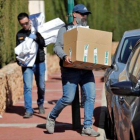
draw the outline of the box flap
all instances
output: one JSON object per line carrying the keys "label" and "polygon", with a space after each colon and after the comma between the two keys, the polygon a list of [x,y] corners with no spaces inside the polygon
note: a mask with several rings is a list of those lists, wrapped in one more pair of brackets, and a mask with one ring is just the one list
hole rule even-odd
{"label": "box flap", "polygon": [[112,32],[100,31],[101,30],[90,29],[78,27],[77,30],[78,34],[77,32],[78,36],[77,41],[82,41],[93,42],[97,44],[111,45],[112,39]]}

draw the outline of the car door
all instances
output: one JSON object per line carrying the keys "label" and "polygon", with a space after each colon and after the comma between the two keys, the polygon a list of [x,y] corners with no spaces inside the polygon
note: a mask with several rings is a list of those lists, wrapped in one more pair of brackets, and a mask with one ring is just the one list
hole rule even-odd
{"label": "car door", "polygon": [[[135,137],[136,139],[140,139],[140,124],[139,126],[140,122],[140,97],[136,97],[132,96],[134,97],[129,97],[131,98],[127,100],[129,101],[125,100],[128,102],[130,102],[131,114],[131,118],[132,126],[134,130]],[[138,51],[138,54],[136,58],[135,65],[130,69],[131,71],[130,70],[130,75],[129,79],[132,81],[133,85],[133,87],[138,88],[140,88],[138,81],[139,79],[140,81],[140,44],[139,47],[136,51],[136,54]]]}
{"label": "car door", "polygon": [[[133,96],[118,96],[118,99],[116,99],[116,105],[115,103],[114,109],[116,110],[115,117],[117,121],[116,122],[116,126],[119,130],[117,136],[118,134],[119,139],[123,140],[124,139],[130,139],[130,128],[134,127],[130,124],[132,124],[131,120],[132,121],[135,115],[138,104],[139,97]],[[125,71],[127,76],[125,77],[124,75],[124,80],[128,80],[132,81],[133,85],[133,87],[137,87],[135,86],[137,85],[140,73],[140,49],[139,45],[138,45],[135,51],[131,54],[130,58],[127,63]],[[123,80],[122,78],[121,80]]]}
{"label": "car door", "polygon": [[130,36],[128,37],[123,37],[120,42],[114,55],[112,61],[112,67],[108,68],[105,73],[104,77],[105,81],[105,91],[107,103],[108,112],[109,112],[111,118],[112,120],[112,115],[111,117],[112,112],[112,108],[114,105],[115,99],[118,98],[117,96],[112,94],[109,88],[113,81],[113,83],[114,83],[118,81],[119,74],[121,73],[125,66],[128,58],[132,50],[132,49],[137,41],[140,37],[140,36]]}

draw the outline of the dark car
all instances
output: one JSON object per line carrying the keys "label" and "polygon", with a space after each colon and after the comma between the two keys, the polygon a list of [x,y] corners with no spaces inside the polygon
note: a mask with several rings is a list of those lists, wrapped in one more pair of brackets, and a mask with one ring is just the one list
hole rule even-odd
{"label": "dark car", "polygon": [[[105,91],[107,102],[107,121],[109,131],[108,134],[113,138],[117,137],[120,140],[129,140],[131,134],[134,134],[134,131],[132,127],[129,122],[131,122],[130,115],[131,114],[132,116],[129,106],[131,103],[136,104],[132,102],[138,97],[133,96],[129,97],[127,95],[127,97],[119,95],[113,94],[112,89],[113,84],[117,83],[126,78],[129,82],[129,77],[127,77],[127,72],[122,71],[124,70],[124,67],[126,71],[126,66],[128,69],[129,62],[130,60],[129,55],[131,58],[135,50],[131,55],[130,54],[134,48],[133,48],[138,40],[140,39],[140,30],[131,30],[133,31],[129,31],[125,32],[120,42],[116,51],[113,59],[111,68],[109,68],[107,69],[104,77],[105,81]],[[139,43],[136,45],[139,46]],[[122,86],[124,86],[123,83]],[[131,106],[134,107],[134,106],[135,105]],[[129,57],[129,61],[128,59]]]}
{"label": "dark car", "polygon": [[111,84],[110,87],[111,92],[117,96],[116,100],[115,101],[113,109],[114,111],[113,116],[114,114],[114,122],[117,134],[117,138],[123,140],[140,140],[140,40],[137,45],[134,48],[127,62],[126,66],[124,70],[119,76],[119,81],[116,83]]}

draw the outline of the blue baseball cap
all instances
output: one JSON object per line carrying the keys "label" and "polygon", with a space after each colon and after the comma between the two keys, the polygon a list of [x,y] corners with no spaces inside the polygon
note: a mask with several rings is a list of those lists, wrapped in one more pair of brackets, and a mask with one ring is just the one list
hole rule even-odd
{"label": "blue baseball cap", "polygon": [[91,14],[91,12],[86,9],[88,8],[84,7],[86,6],[82,4],[78,4],[73,7],[73,12],[76,12],[84,14]]}

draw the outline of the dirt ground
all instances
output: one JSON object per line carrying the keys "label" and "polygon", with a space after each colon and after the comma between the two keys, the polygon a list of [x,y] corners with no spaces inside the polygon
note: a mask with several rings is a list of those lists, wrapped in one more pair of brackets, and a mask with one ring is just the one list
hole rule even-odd
{"label": "dirt ground", "polygon": [[60,71],[59,60],[58,56],[54,55],[47,54],[47,65],[48,75],[50,75],[59,71]]}

